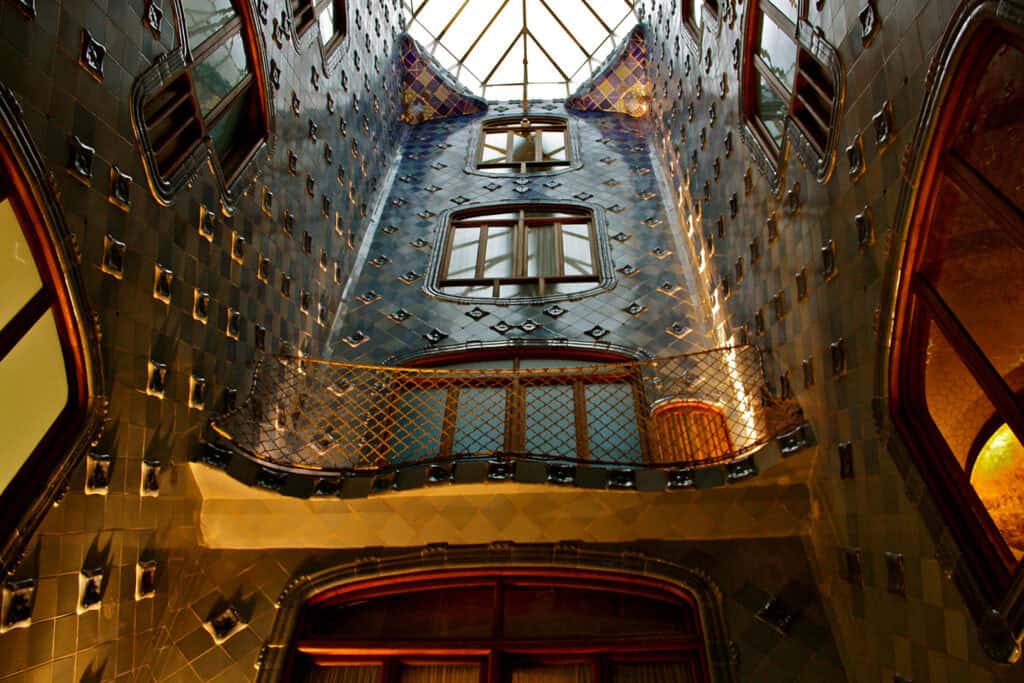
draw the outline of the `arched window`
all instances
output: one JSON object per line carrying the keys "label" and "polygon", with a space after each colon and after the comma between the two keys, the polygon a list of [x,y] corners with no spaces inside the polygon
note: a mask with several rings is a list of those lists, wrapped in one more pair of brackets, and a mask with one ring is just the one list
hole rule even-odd
{"label": "arched window", "polygon": [[133,114],[151,184],[159,199],[167,201],[180,189],[204,159],[211,158],[225,187],[230,187],[267,138],[268,119],[257,40],[248,5],[244,0],[181,0],[177,17],[181,48],[138,78],[133,92]]}
{"label": "arched window", "polygon": [[701,401],[685,400],[670,400],[652,407],[651,420],[654,429],[657,448],[654,456],[657,462],[689,462],[702,463],[713,462],[731,455],[734,450],[727,420],[721,408]]}
{"label": "arched window", "polygon": [[1020,581],[1024,539],[1024,398],[1024,327],[1019,316],[1024,305],[1024,169],[1020,163],[1024,150],[1024,39],[1001,28],[981,29],[966,51],[941,107],[912,219],[896,306],[891,389],[894,418],[957,539],[964,546],[964,557],[991,605],[1003,601],[1015,574]]}
{"label": "arched window", "polygon": [[473,683],[506,681],[513,683],[699,683],[709,680],[700,616],[692,596],[655,580],[598,572],[511,568],[497,570],[477,569],[408,575],[348,586],[314,599],[302,611],[285,680],[343,683]]}
{"label": "arched window", "polygon": [[[80,323],[81,305],[72,292],[69,258],[55,241],[45,208],[37,205],[32,183],[39,181],[24,169],[41,174],[41,162],[35,157],[30,165],[24,160],[25,150],[8,147],[5,126],[10,119],[6,103],[0,101],[0,293],[0,424],[4,445],[0,452],[0,573],[9,568],[6,563],[16,557],[8,543],[24,542],[49,506],[57,486],[61,485],[84,448],[82,435],[96,426],[90,384],[97,360],[88,353],[96,351],[83,335]],[[10,139],[25,145],[24,131],[18,131]]]}
{"label": "arched window", "polygon": [[747,125],[772,167],[778,171],[785,157],[785,144],[790,141],[796,151],[816,172],[820,182],[829,178],[834,161],[841,89],[837,54],[806,21],[807,0],[752,0],[748,3],[745,41],[742,104]]}

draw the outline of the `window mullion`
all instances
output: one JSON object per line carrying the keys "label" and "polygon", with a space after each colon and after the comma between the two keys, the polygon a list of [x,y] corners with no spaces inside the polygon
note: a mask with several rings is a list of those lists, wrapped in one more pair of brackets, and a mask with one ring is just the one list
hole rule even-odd
{"label": "window mullion", "polygon": [[796,25],[777,8],[768,0],[763,0],[759,3],[762,13],[762,22],[765,19],[764,15],[768,15],[769,20],[773,21],[779,29],[785,33],[796,42]]}
{"label": "window mullion", "polygon": [[952,181],[998,224],[1004,227],[1018,248],[1024,248],[1024,217],[1018,208],[1014,205],[983,176],[979,173],[954,150],[950,150],[945,156],[944,164],[947,177]]}
{"label": "window mullion", "polygon": [[516,277],[526,277],[528,272],[527,266],[528,256],[528,251],[525,218],[525,210],[520,209],[518,213],[518,218],[514,233],[513,246],[514,253],[513,264],[513,275]]}
{"label": "window mullion", "polygon": [[577,380],[572,383],[574,402],[574,420],[576,444],[577,457],[584,460],[590,460],[590,448],[587,431],[586,395],[585,390],[585,385],[581,380]]}
{"label": "window mullion", "polygon": [[555,257],[555,267],[556,265],[554,276],[565,276],[564,247],[562,232],[562,225],[559,221],[553,224],[553,234]]}
{"label": "window mullion", "polygon": [[0,331],[0,362],[4,359],[7,355],[50,308],[51,302],[51,296],[45,283]]}
{"label": "window mullion", "polygon": [[479,228],[478,249],[475,270],[475,279],[481,280],[484,278],[486,258],[488,233],[488,226],[484,225]]}
{"label": "window mullion", "polygon": [[241,32],[241,19],[236,12],[235,16],[216,32],[205,40],[198,46],[193,47],[189,45],[191,60],[193,64],[203,60],[211,53],[232,38],[234,34]]}

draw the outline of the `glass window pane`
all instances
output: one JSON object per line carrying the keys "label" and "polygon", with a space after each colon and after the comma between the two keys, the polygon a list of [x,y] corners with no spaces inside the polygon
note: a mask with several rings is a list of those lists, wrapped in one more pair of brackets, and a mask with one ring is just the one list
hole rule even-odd
{"label": "glass window pane", "polygon": [[594,271],[593,266],[590,239],[590,231],[588,225],[562,225],[564,264],[564,275],[592,275]]}
{"label": "glass window pane", "polygon": [[1000,374],[1015,392],[1024,389],[1024,327],[1019,318],[1024,305],[1024,251],[1003,224],[997,223],[974,201],[948,180],[943,180],[934,213],[935,221],[929,234],[921,269]]}
{"label": "glass window pane", "polygon": [[690,664],[682,662],[635,663],[612,663],[611,670],[611,679],[613,683],[693,683]]}
{"label": "glass window pane", "polygon": [[687,18],[691,25],[693,27],[699,30],[702,26],[702,8],[703,0],[688,0],[686,7],[689,16]]}
{"label": "glass window pane", "polygon": [[324,7],[318,18],[318,23],[322,42],[326,45],[334,38],[336,31],[336,27],[334,15],[334,3],[333,0]]}
{"label": "glass window pane", "polygon": [[774,142],[777,146],[781,146],[785,121],[788,110],[788,102],[782,100],[760,75],[757,75],[757,114]]}
{"label": "glass window pane", "polygon": [[511,683],[590,683],[592,669],[590,663],[556,664],[524,664],[516,664],[512,669]]}
{"label": "glass window pane", "polygon": [[925,398],[929,414],[961,466],[965,467],[972,443],[985,424],[995,413],[995,408],[935,323],[930,323],[925,362]]}
{"label": "glass window pane", "polygon": [[512,160],[518,162],[526,161],[531,162],[535,160],[536,156],[535,145],[537,133],[513,133],[513,139]]}
{"label": "glass window pane", "polygon": [[56,321],[51,310],[42,316],[0,363],[0,433],[4,434],[4,449],[0,464],[0,491],[7,486],[58,417],[68,401],[69,393],[63,353],[57,331]]}
{"label": "glass window pane", "polygon": [[531,277],[539,277],[554,276],[558,274],[558,265],[554,226],[532,226],[527,231],[527,274]]}
{"label": "glass window pane", "polygon": [[790,36],[782,31],[776,23],[768,16],[762,13],[761,30],[757,53],[768,67],[778,78],[787,89],[792,90],[795,73],[797,50],[796,42]]}
{"label": "glass window pane", "polygon": [[470,279],[475,277],[475,273],[479,242],[479,228],[458,228],[454,232],[447,274],[447,278],[456,279]]}
{"label": "glass window pane", "polygon": [[507,133],[489,133],[485,137],[482,159],[483,162],[492,162],[490,163],[502,162],[506,161]]}
{"label": "glass window pane", "polygon": [[344,666],[316,666],[312,668],[303,680],[307,683],[380,683],[380,665],[346,665]]}
{"label": "glass window pane", "polygon": [[549,131],[545,131],[539,134],[542,140],[543,156],[544,160],[553,161],[563,161],[567,159],[566,138],[565,132]]}
{"label": "glass window pane", "polygon": [[980,450],[971,472],[971,482],[997,527],[1018,560],[1024,555],[1024,469],[1024,447],[1006,424],[1002,424],[992,435]]}
{"label": "glass window pane", "polygon": [[488,229],[484,269],[484,276],[488,278],[499,278],[512,276],[513,272],[512,256],[513,252],[513,232],[511,227],[493,227]]}
{"label": "glass window pane", "polygon": [[768,0],[772,6],[776,8],[788,19],[795,25],[797,23],[798,11],[796,0]]}
{"label": "glass window pane", "polygon": [[0,290],[3,294],[0,298],[0,328],[4,327],[41,288],[42,284],[37,268],[20,224],[9,198],[0,202],[0,267]]}
{"label": "glass window pane", "polygon": [[188,39],[189,47],[194,51],[208,38],[214,34],[230,20],[236,16],[231,0],[182,0],[182,8]]}
{"label": "glass window pane", "polygon": [[525,386],[525,424],[526,434],[525,447],[528,452],[547,455],[576,456],[575,424],[574,415],[574,394],[572,385],[550,385],[546,386]]}
{"label": "glass window pane", "polygon": [[242,93],[235,100],[228,109],[224,110],[210,130],[210,134],[215,150],[223,165],[228,159],[242,150],[244,137],[253,132],[246,124],[247,107],[251,106],[251,98]]}
{"label": "glass window pane", "polygon": [[244,78],[248,71],[248,66],[242,36],[236,33],[233,37],[215,50],[193,68],[195,91],[204,116],[208,115],[219,102]]}
{"label": "glass window pane", "polygon": [[403,664],[400,672],[399,683],[480,683],[480,670],[478,664],[452,664],[418,665]]}
{"label": "glass window pane", "polygon": [[635,400],[632,385],[623,383],[616,384],[590,384],[585,389],[587,420],[587,431],[591,456],[595,460],[609,459],[614,460],[640,460],[642,454],[637,423]]}
{"label": "glass window pane", "polygon": [[442,389],[397,389],[393,405],[394,411],[391,426],[391,449],[390,460],[397,462],[405,462],[438,456],[440,449],[441,432],[444,421],[447,391]]}
{"label": "glass window pane", "polygon": [[501,450],[504,445],[504,439],[506,412],[506,389],[503,385],[496,387],[461,387],[459,393],[455,435],[453,443],[453,454],[462,454]]}
{"label": "glass window pane", "polygon": [[979,109],[972,115],[965,117],[956,141],[956,147],[966,160],[1013,203],[1020,209],[1024,209],[1024,164],[1019,163],[1024,156],[1024,118],[1019,114],[1024,108],[1024,52],[1006,43],[996,53],[980,81],[974,99]]}

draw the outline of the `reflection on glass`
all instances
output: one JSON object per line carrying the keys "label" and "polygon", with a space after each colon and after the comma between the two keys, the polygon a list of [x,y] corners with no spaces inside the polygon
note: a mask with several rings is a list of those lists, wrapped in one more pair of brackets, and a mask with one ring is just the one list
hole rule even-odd
{"label": "reflection on glass", "polygon": [[182,7],[184,20],[188,36],[189,46],[192,50],[197,49],[202,43],[216,32],[235,16],[235,12],[232,6],[231,0],[182,0]]}
{"label": "reflection on glass", "polygon": [[574,392],[572,385],[552,385],[525,387],[525,421],[526,439],[525,446],[527,451],[549,455],[560,455],[572,457],[576,455],[574,407]]}
{"label": "reflection on glass", "polygon": [[500,278],[512,276],[513,234],[512,227],[492,227],[488,229],[483,276],[487,278]]}
{"label": "reflection on glass", "polygon": [[770,17],[762,13],[761,20],[761,33],[757,53],[767,66],[778,78],[787,89],[792,90],[796,68],[797,46],[793,39],[781,30]]}
{"label": "reflection on glass", "polygon": [[527,234],[527,275],[531,277],[546,277],[558,275],[558,263],[554,239],[555,235],[554,226],[536,226],[528,229]]}
{"label": "reflection on glass", "polygon": [[702,6],[703,0],[689,0],[687,7],[689,16],[687,18],[692,26],[699,31],[702,26]]}
{"label": "reflection on glass", "polygon": [[605,459],[616,460],[639,459],[642,453],[636,414],[635,399],[632,386],[628,384],[595,384],[585,387],[587,423],[587,433],[590,445],[591,457],[597,460]]}
{"label": "reflection on glass", "polygon": [[[216,151],[221,162],[222,166],[230,164],[229,159],[232,155],[231,153],[240,151],[237,143],[245,133],[245,112],[250,103],[249,98],[243,96],[237,98],[230,107],[220,115],[216,124],[212,127],[210,134]],[[225,167],[225,173],[230,171]]]}
{"label": "reflection on glass", "polygon": [[530,162],[534,161],[536,157],[535,142],[536,133],[520,133],[518,132],[512,135],[513,141],[513,147],[511,156],[511,160],[517,162]]}
{"label": "reflection on glass", "polygon": [[788,103],[781,99],[759,74],[757,80],[757,114],[772,139],[777,146],[781,146]]}
{"label": "reflection on glass", "polygon": [[7,486],[61,413],[68,400],[68,386],[62,349],[57,331],[56,321],[52,311],[43,315],[0,362],[0,429],[4,435],[3,457],[0,457],[0,491]]}
{"label": "reflection on glass", "polygon": [[562,161],[566,160],[566,143],[565,138],[566,134],[562,132],[547,131],[537,134],[542,136],[543,159],[549,161]]}
{"label": "reflection on glass", "polygon": [[318,24],[322,42],[326,45],[334,38],[336,31],[336,27],[334,15],[334,1],[327,4],[318,17]]}
{"label": "reflection on glass", "polygon": [[592,258],[589,227],[585,225],[562,225],[564,264],[564,275],[590,275],[594,272]]}
{"label": "reflection on glass", "polygon": [[218,48],[196,66],[193,71],[196,96],[199,100],[203,116],[208,115],[216,106],[247,74],[247,61],[242,36],[236,33],[232,38]]}
{"label": "reflection on glass", "polygon": [[776,8],[788,19],[795,24],[797,23],[798,9],[795,0],[767,0]]}
{"label": "reflection on glass", "polygon": [[992,435],[979,452],[971,474],[971,482],[1003,537],[1017,558],[1024,556],[1024,447],[1006,424],[1002,424]]}
{"label": "reflection on glass", "polygon": [[461,228],[454,231],[452,245],[448,267],[447,277],[452,279],[471,278],[475,277],[475,272],[479,240],[479,228]]}
{"label": "reflection on glass", "polygon": [[36,266],[18,219],[9,200],[3,200],[0,204],[0,293],[0,328],[6,325],[17,312],[41,289],[42,285]]}
{"label": "reflection on glass", "polygon": [[506,161],[507,133],[490,133],[485,136],[484,147],[482,158],[482,162],[498,163]]}
{"label": "reflection on glass", "polygon": [[455,433],[452,447],[455,454],[497,450],[502,450],[504,443],[503,430],[496,429],[495,425],[504,424],[506,417],[506,387],[467,387],[459,389],[459,394]]}

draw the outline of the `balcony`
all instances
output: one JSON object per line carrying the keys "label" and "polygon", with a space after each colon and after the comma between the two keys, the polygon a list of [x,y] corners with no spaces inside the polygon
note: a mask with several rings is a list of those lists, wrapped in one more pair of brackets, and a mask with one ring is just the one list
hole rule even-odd
{"label": "balcony", "polygon": [[615,363],[517,369],[471,367],[415,368],[364,365],[287,356],[268,356],[257,367],[251,393],[236,410],[211,420],[211,437],[204,461],[224,467],[240,480],[289,495],[358,497],[388,490],[448,483],[511,480],[528,483],[574,484],[581,487],[660,490],[690,486],[703,475],[718,472],[724,480],[751,474],[753,452],[803,423],[798,405],[772,396],[765,386],[759,350],[749,344],[666,358]]}

